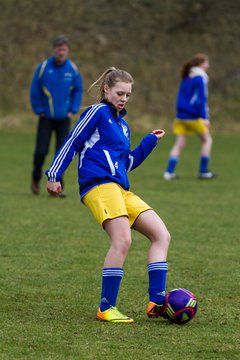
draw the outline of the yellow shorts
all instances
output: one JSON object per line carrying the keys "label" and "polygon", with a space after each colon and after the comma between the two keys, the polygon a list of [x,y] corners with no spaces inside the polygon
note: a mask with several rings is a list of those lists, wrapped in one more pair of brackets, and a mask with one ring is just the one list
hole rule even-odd
{"label": "yellow shorts", "polygon": [[173,126],[173,130],[174,134],[179,135],[190,135],[194,133],[200,134],[205,133],[209,131],[208,127],[205,125],[204,120],[200,118],[201,119],[193,120],[181,120],[175,119]]}
{"label": "yellow shorts", "polygon": [[98,185],[93,188],[84,196],[82,200],[84,204],[88,207],[99,224],[103,225],[103,222],[108,219],[113,219],[122,216],[127,216],[129,220],[130,227],[131,227],[139,215],[143,212],[147,210],[151,209],[151,207],[138,197],[131,192],[123,189],[118,184],[114,183],[107,183],[105,184]]}

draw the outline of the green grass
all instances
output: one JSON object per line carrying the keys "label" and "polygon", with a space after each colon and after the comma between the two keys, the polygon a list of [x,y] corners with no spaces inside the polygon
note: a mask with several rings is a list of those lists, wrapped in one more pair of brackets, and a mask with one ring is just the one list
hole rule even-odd
{"label": "green grass", "polygon": [[[184,326],[174,325],[162,319],[147,319],[145,311],[148,300],[146,262],[148,243],[140,234],[133,232],[133,244],[125,265],[125,273],[120,292],[118,304],[120,309],[136,319],[132,326],[99,323],[94,319],[99,302],[101,281],[101,268],[108,245],[107,236],[95,222],[88,210],[79,202],[75,160],[66,173],[66,190],[69,196],[65,199],[50,199],[45,190],[45,178],[42,184],[41,196],[33,196],[29,190],[34,134],[0,132],[1,167],[0,178],[1,243],[0,252],[1,279],[0,294],[1,301],[0,359],[78,359],[85,360],[138,359],[239,359],[239,216],[240,212],[239,193],[239,135],[215,135],[211,168],[221,175],[214,181],[201,181],[197,179],[199,143],[192,137],[178,167],[178,172],[182,179],[175,182],[165,182],[161,177],[173,140],[173,136],[166,136],[144,164],[130,175],[133,190],[154,207],[166,223],[173,237],[169,253],[168,290],[177,287],[185,287],[197,294],[199,308],[196,318]],[[132,142],[136,145],[140,137],[135,135]]]}

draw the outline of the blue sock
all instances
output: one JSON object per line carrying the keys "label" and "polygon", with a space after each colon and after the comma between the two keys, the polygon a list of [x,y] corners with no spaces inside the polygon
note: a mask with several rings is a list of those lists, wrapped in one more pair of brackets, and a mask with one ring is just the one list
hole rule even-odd
{"label": "blue sock", "polygon": [[201,156],[200,161],[200,173],[203,173],[208,171],[208,169],[209,157],[207,156]]}
{"label": "blue sock", "polygon": [[173,173],[178,162],[179,158],[180,157],[170,156],[168,160],[168,165],[166,171],[166,172]]}
{"label": "blue sock", "polygon": [[121,280],[123,276],[123,269],[121,268],[103,268],[102,273],[102,287],[101,298],[100,311],[104,311],[108,309],[112,306],[116,306],[116,303],[120,285]]}
{"label": "blue sock", "polygon": [[157,262],[149,264],[148,264],[149,286],[149,300],[156,303],[160,304],[164,304],[166,292],[165,293],[166,287],[166,277],[168,269],[168,263],[165,261],[160,261],[162,262]]}

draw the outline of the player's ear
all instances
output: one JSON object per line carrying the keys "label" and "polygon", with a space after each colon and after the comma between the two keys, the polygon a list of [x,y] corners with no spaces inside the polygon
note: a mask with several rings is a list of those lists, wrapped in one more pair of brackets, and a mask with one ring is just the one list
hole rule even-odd
{"label": "player's ear", "polygon": [[106,83],[103,87],[104,92],[107,93],[109,92],[109,87]]}
{"label": "player's ear", "polygon": [[106,83],[103,87],[103,90],[105,95],[105,99],[107,100],[109,91],[110,89],[108,85]]}

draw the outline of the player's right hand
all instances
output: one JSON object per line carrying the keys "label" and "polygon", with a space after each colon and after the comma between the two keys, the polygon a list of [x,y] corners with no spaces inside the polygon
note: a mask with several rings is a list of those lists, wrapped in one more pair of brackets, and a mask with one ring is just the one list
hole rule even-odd
{"label": "player's right hand", "polygon": [[47,189],[48,193],[52,195],[53,196],[58,196],[62,191],[62,187],[60,182],[52,182],[48,181],[47,184]]}

